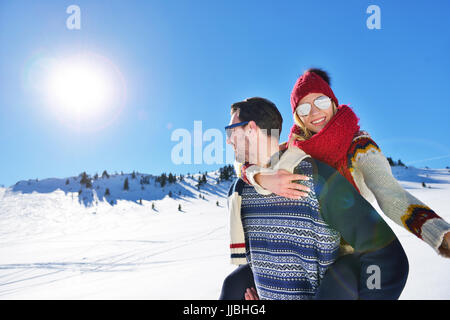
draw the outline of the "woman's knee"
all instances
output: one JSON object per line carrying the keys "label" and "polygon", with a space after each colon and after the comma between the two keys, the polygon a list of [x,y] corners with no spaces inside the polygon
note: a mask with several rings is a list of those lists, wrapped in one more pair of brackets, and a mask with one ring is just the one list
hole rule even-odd
{"label": "woman's knee", "polygon": [[250,287],[254,286],[253,275],[250,267],[247,263],[247,265],[242,265],[240,266],[226,277],[223,282],[220,300],[241,300],[244,298],[245,290]]}

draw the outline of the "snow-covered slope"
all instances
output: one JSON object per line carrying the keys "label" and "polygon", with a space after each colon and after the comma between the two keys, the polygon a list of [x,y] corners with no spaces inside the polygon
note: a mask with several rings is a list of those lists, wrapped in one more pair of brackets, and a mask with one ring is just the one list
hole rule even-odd
{"label": "snow-covered slope", "polygon": [[[217,184],[218,172],[210,172],[207,177],[207,183],[198,190],[196,186],[199,174],[161,188],[151,176],[148,184],[140,184],[141,179],[145,175],[137,174],[134,180],[130,174],[114,175],[92,181],[92,188],[80,187],[80,178],[54,179],[22,181],[8,188],[0,188],[0,299],[218,299],[223,278],[235,268],[228,261],[228,217],[226,209],[226,195],[230,182],[226,181]],[[438,256],[431,248],[401,228],[387,220],[399,237],[408,255],[410,263],[409,279],[401,298],[414,299],[450,299],[450,261]],[[394,174],[409,191],[434,209],[450,222],[450,213],[447,205],[450,199],[450,173],[446,168],[440,170],[393,167]],[[122,190],[126,177],[129,182],[129,191]],[[105,197],[106,188],[110,189],[110,195]]]}
{"label": "snow-covered slope", "polygon": [[[384,215],[378,205],[374,203],[374,206],[392,228],[401,242],[405,250],[409,260],[410,267],[408,280],[400,299],[450,299],[450,259],[446,259],[440,256],[425,243],[414,236],[403,228],[397,225]],[[439,215],[450,223],[450,169],[420,169],[412,167],[407,168],[399,167],[393,167],[392,170],[394,175],[403,187],[413,195],[432,208]],[[421,186],[423,181],[426,187]]]}

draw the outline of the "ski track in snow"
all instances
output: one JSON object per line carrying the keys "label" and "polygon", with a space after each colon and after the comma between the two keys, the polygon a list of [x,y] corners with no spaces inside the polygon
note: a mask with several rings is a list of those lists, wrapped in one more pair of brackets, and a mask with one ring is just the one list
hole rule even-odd
{"label": "ski track in snow", "polygon": [[[208,184],[200,191],[206,198],[199,200],[195,180],[190,179],[164,188],[164,195],[159,187],[151,186],[143,193],[138,182],[130,178],[130,190],[122,197],[118,175],[110,187],[105,179],[94,182],[93,191],[109,186],[114,197],[114,205],[99,199],[96,192],[92,194],[92,201],[80,201],[77,193],[71,193],[69,189],[78,190],[79,184],[65,186],[66,179],[49,179],[42,182],[21,182],[10,188],[0,188],[0,299],[207,299],[214,300],[218,298],[223,280],[235,267],[229,264],[228,239],[228,217],[225,198],[230,181],[216,185],[217,172],[208,174]],[[401,299],[450,299],[449,259],[441,258],[427,245],[382,215],[402,242],[410,262],[409,278]],[[450,172],[445,169],[409,169],[394,167],[393,172],[405,188],[450,222],[448,204],[450,197]],[[166,195],[171,190],[176,197],[170,198]],[[156,210],[151,209],[151,203],[156,204]],[[427,188],[422,188],[422,182],[427,183]],[[142,197],[143,205],[136,203]],[[180,203],[183,211],[177,211]]]}

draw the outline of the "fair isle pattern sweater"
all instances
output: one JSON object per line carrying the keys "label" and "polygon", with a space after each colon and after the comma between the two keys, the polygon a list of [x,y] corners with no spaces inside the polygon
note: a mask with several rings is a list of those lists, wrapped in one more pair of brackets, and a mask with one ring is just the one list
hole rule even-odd
{"label": "fair isle pattern sweater", "polygon": [[[315,295],[320,282],[329,266],[337,259],[339,248],[340,234],[328,226],[320,216],[320,209],[318,200],[312,191],[306,199],[298,200],[292,200],[272,194],[268,195],[260,195],[253,187],[238,180],[238,188],[242,198],[241,209],[241,217],[245,236],[246,252],[246,258],[252,269],[254,277],[256,288],[261,299],[279,300],[287,300],[310,299]],[[310,161],[302,161],[296,169],[312,178],[313,169]],[[313,186],[312,181],[306,183],[312,190]]]}
{"label": "fair isle pattern sweater", "polygon": [[[230,219],[230,240],[231,262],[232,264],[239,265],[246,264],[247,262],[245,251],[246,248],[244,232],[241,217],[241,208],[242,196],[241,198],[242,188],[240,183],[236,183],[231,186],[229,192],[227,202]],[[286,149],[281,157],[279,152],[271,158],[270,163],[273,165],[269,168],[259,168],[260,172],[283,169],[292,172],[302,160],[310,157],[301,150],[297,148]],[[261,194],[269,195],[271,193],[257,185],[253,187]],[[235,162],[235,171],[239,173],[241,168],[239,163]]]}
{"label": "fair isle pattern sweater", "polygon": [[[378,146],[365,131],[360,131],[355,136],[347,153],[348,159],[348,168],[351,173],[355,183],[361,194],[367,201],[372,202],[376,200],[384,214],[398,224],[429,244],[433,249],[439,253],[438,248],[442,243],[444,235],[450,231],[450,224],[437,215],[434,211],[419,200],[406,191],[401,186],[393,176],[389,163]],[[254,179],[255,173],[267,172],[267,169],[262,169],[254,165],[242,167],[242,177],[247,183],[252,184],[259,193],[264,194],[271,193],[258,185]]]}
{"label": "fair isle pattern sweater", "polygon": [[[230,188],[228,196],[230,219],[231,253],[232,263],[237,264],[253,263],[253,273],[260,273],[256,279],[258,292],[262,290],[265,298],[270,299],[283,298],[298,299],[311,297],[326,265],[331,257],[327,253],[337,254],[339,243],[339,236],[352,247],[359,257],[361,270],[365,270],[375,263],[385,275],[381,280],[383,288],[395,287],[396,278],[387,276],[395,273],[399,264],[407,260],[401,245],[393,252],[390,244],[397,240],[395,235],[383,219],[376,211],[360,194],[347,179],[336,170],[322,162],[311,158],[298,148],[290,148],[283,153],[278,162],[271,167],[273,170],[284,169],[291,172],[310,175],[309,167],[301,162],[308,162],[312,169],[314,179],[298,182],[310,186],[311,191],[307,199],[294,201],[273,195],[258,195],[251,186],[246,186],[242,179],[238,179]],[[284,268],[289,268],[289,271],[311,270],[310,263],[316,268],[313,278],[308,272],[303,273],[304,282],[296,282],[297,294],[292,292],[281,276],[293,277],[295,273],[283,274]],[[262,277],[267,270],[265,259],[270,259],[270,266],[279,277],[276,285],[267,284]],[[327,249],[326,243],[330,241],[320,219],[331,229],[336,231],[336,242],[331,241],[331,247]],[[287,262],[282,260],[281,249],[298,253],[294,256],[299,259]],[[365,284],[367,280],[367,272],[360,272],[360,283]],[[295,213],[290,221],[280,215],[279,213]],[[298,236],[293,243],[299,242],[298,248],[282,239],[294,240],[294,236]],[[264,288],[265,282],[268,289],[276,286],[278,295]],[[277,225],[270,227],[272,217],[277,220]],[[297,220],[301,223],[294,227],[290,224]],[[270,252],[276,246],[280,252]],[[307,262],[302,260],[307,257],[312,258]],[[270,215],[263,215],[267,208]],[[280,203],[280,209],[274,202]],[[279,243],[273,243],[281,239]]]}

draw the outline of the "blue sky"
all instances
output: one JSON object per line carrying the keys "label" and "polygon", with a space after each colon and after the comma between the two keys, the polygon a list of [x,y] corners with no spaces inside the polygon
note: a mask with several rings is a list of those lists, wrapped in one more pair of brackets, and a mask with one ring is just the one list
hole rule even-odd
{"label": "blue sky", "polygon": [[[248,97],[261,96],[274,101],[285,119],[282,139],[286,139],[292,120],[289,101],[290,92],[298,76],[308,67],[322,67],[331,74],[333,91],[341,103],[349,104],[360,118],[360,126],[369,132],[386,155],[418,167],[450,167],[450,108],[446,96],[450,88],[449,72],[450,26],[448,22],[450,3],[444,0],[434,1],[296,1],[166,1],[9,1],[1,0],[0,8],[0,184],[8,186],[25,179],[74,176],[84,171],[90,174],[107,172],[184,173],[218,169],[222,164],[176,165],[171,159],[171,151],[177,142],[171,141],[171,134],[179,127],[193,132],[194,122],[201,119],[203,130],[214,128],[221,130],[228,123],[230,104]],[[76,119],[62,121],[59,116],[68,110],[49,108],[42,80],[49,71],[47,62],[70,57],[75,55],[96,56],[114,71],[115,94],[122,93],[109,113],[93,121],[91,126],[80,128]],[[371,30],[366,27],[367,7],[372,4],[381,7],[381,30]],[[81,30],[70,30],[66,27],[67,7],[74,4],[81,8]]]}

